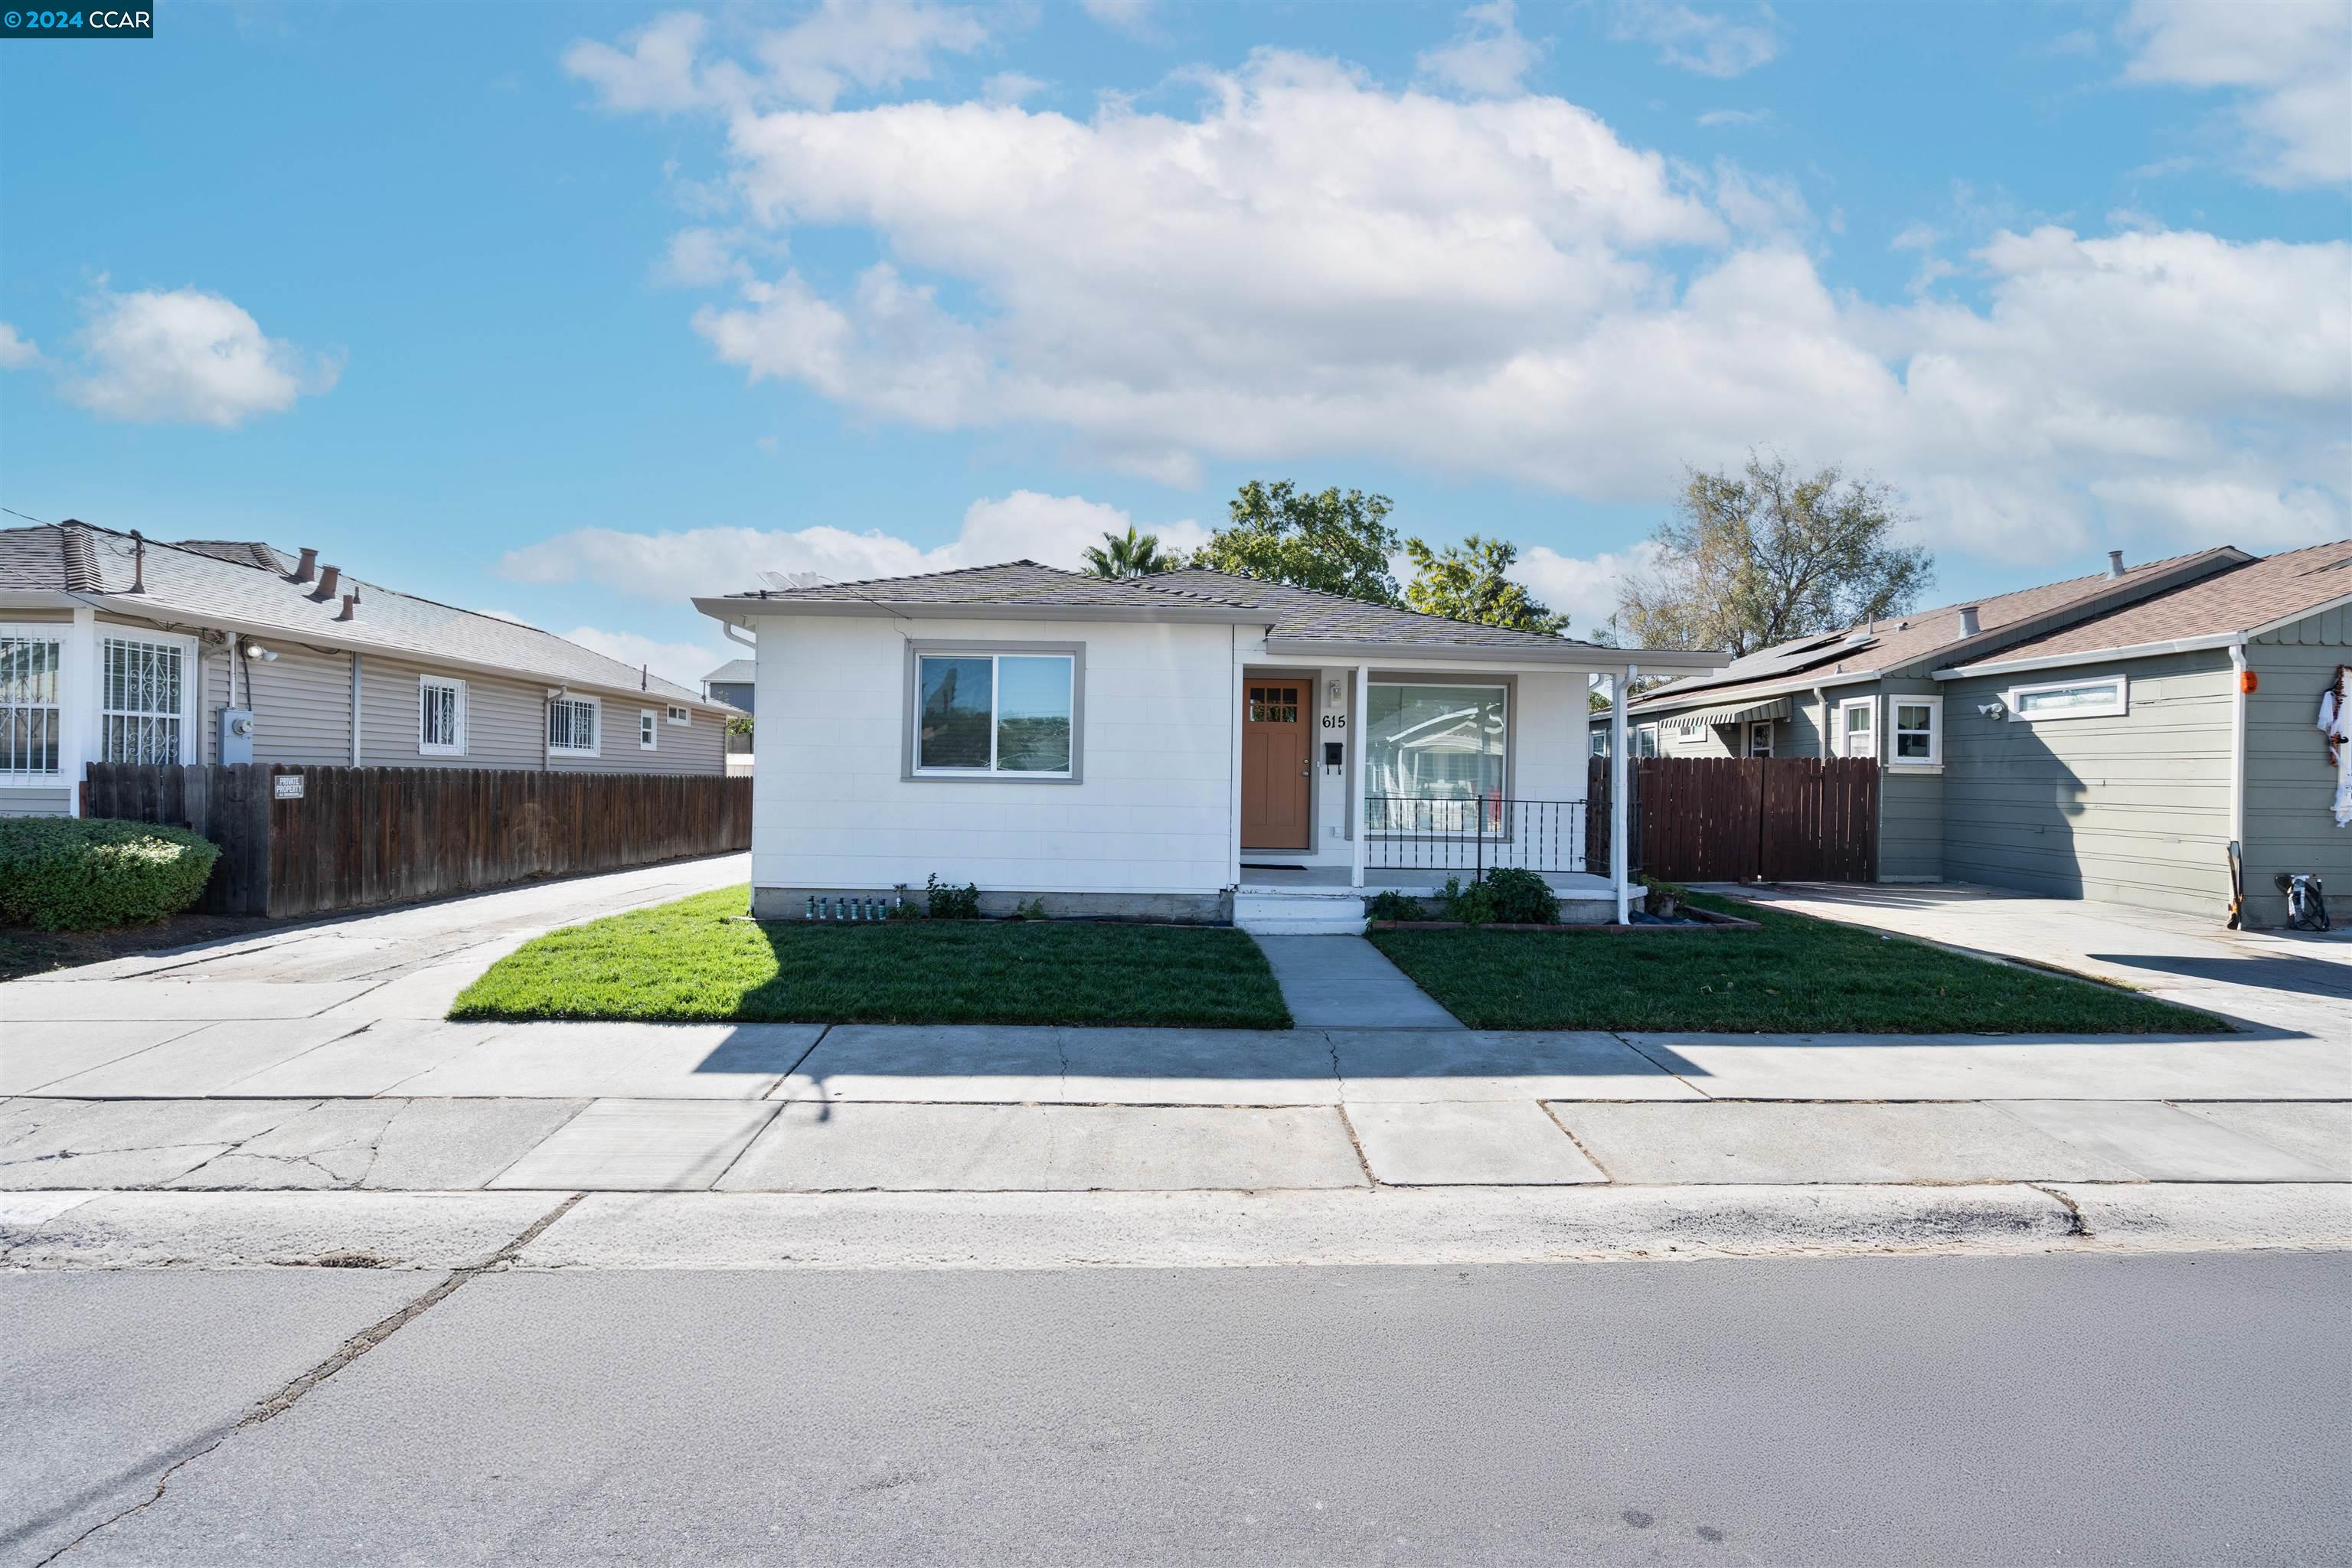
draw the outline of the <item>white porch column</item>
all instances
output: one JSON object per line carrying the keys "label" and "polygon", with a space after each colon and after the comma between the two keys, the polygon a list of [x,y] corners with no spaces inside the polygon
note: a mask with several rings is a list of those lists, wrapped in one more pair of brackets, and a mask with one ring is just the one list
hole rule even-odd
{"label": "white porch column", "polygon": [[1349,727],[1351,738],[1345,754],[1349,759],[1350,816],[1353,827],[1350,887],[1364,887],[1369,828],[1366,812],[1366,743],[1369,701],[1369,666],[1360,664],[1355,667]]}
{"label": "white porch column", "polygon": [[1243,785],[1243,753],[1246,701],[1246,676],[1238,626],[1232,632],[1232,710],[1229,742],[1229,868],[1232,885],[1237,888],[1241,884]]}
{"label": "white porch column", "polygon": [[1627,752],[1626,708],[1636,667],[1629,664],[1615,676],[1612,699],[1611,751],[1612,803],[1611,809],[1611,874],[1614,887],[1617,923],[1626,923],[1630,916],[1628,780],[1630,773]]}
{"label": "white porch column", "polygon": [[61,636],[59,710],[59,777],[68,792],[68,815],[79,817],[82,813],[82,788],[88,763],[100,759],[102,721],[100,717],[101,671],[94,608],[77,606]]}

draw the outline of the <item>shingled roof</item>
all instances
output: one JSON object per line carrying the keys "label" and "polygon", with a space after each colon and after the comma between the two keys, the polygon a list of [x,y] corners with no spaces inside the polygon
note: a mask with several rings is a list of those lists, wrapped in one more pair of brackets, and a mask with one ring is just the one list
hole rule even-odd
{"label": "shingled roof", "polygon": [[2300,616],[2352,595],[2352,539],[2275,554],[2195,582],[2134,605],[2001,649],[1996,656],[1965,668],[1978,669],[2249,634]]}
{"label": "shingled roof", "polygon": [[[2222,546],[2126,568],[2120,576],[2100,574],[2036,586],[1992,597],[1920,611],[1832,634],[1814,634],[1747,655],[1719,671],[1671,682],[1634,700],[1628,713],[1654,713],[1749,696],[1769,696],[1806,687],[1875,677],[1927,662],[1954,663],[2100,613],[2117,603],[2144,599],[2254,559],[2241,550]],[[1975,607],[1979,629],[1971,635],[1962,627],[1961,610]]]}
{"label": "shingled roof", "polygon": [[[297,584],[289,577],[293,558],[261,542],[204,541],[184,545],[145,541],[142,593],[133,596],[136,543],[128,534],[70,520],[61,524],[0,531],[0,592],[51,592],[108,601],[107,607],[159,620],[184,620],[287,637],[319,646],[399,653],[437,663],[475,667],[593,689],[660,696],[667,700],[719,708],[696,692],[541,629],[408,595],[344,574],[333,597],[319,599],[316,582]],[[353,619],[339,620],[342,593],[360,595]]]}
{"label": "shingled roof", "polygon": [[1556,655],[1577,650],[1620,658],[1618,651],[1575,639],[1467,622],[1198,566],[1133,578],[1107,578],[1022,561],[908,576],[773,588],[696,602],[709,614],[820,609],[834,613],[900,612],[943,613],[961,606],[1001,612],[1028,607],[1066,617],[1074,612],[1102,610],[1106,618],[1203,619],[1267,626],[1269,642],[1294,645],[1392,647],[1402,653],[1416,649],[1486,649]]}

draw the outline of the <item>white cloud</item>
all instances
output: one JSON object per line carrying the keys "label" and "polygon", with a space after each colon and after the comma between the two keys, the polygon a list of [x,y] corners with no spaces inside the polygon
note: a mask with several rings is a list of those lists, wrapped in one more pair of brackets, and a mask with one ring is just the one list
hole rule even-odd
{"label": "white cloud", "polygon": [[1746,110],[1727,109],[1706,110],[1697,116],[1696,123],[1704,128],[1716,128],[1761,125],[1770,123],[1775,117],[1770,110]]}
{"label": "white cloud", "polygon": [[1645,540],[1622,552],[1601,553],[1590,559],[1571,558],[1542,545],[1523,551],[1509,575],[1525,585],[1549,608],[1570,616],[1570,635],[1587,638],[1611,622],[1617,613],[1620,588],[1625,579],[1653,568],[1659,552],[1656,544]]}
{"label": "white cloud", "polygon": [[1170,548],[1190,550],[1205,542],[1209,531],[1191,520],[1139,524],[1126,510],[1080,498],[1017,490],[999,500],[977,500],[967,510],[956,540],[929,550],[879,531],[856,532],[824,525],[787,531],[721,526],[648,533],[597,528],[576,530],[503,555],[497,570],[509,581],[557,584],[584,580],[634,596],[667,603],[761,586],[761,572],[816,572],[839,582],[912,574],[1023,559],[1070,569],[1082,567],[1081,550],[1134,523]]}
{"label": "white cloud", "polygon": [[2126,40],[2137,49],[2125,72],[2128,80],[2233,92],[2235,98],[2224,119],[2233,156],[2263,184],[2293,187],[2352,181],[2352,7],[2336,0],[2302,0],[2268,4],[2158,4],[2138,0],[2121,26]]}
{"label": "white cloud", "polygon": [[[704,643],[660,641],[637,633],[580,626],[555,634],[635,668],[649,668],[651,674],[699,691],[702,679],[716,668],[742,654],[716,637]],[[635,722],[632,715],[626,726],[633,730]]]}
{"label": "white cloud", "polygon": [[1542,47],[1521,35],[1515,25],[1515,0],[1490,0],[1465,10],[1463,27],[1451,43],[1416,57],[1418,74],[1471,95],[1497,97],[1518,92],[1524,77],[1539,60]]}
{"label": "white cloud", "polygon": [[1761,66],[1777,57],[1781,47],[1777,20],[1769,6],[1759,5],[1749,22],[1678,4],[1660,4],[1651,0],[1627,0],[1616,10],[1612,29],[1613,37],[1655,44],[1660,61],[1708,77],[1732,78]]}
{"label": "white cloud", "polygon": [[10,323],[0,321],[0,370],[32,367],[44,362],[37,342],[21,335]]}
{"label": "white cloud", "polygon": [[1045,90],[1049,84],[1040,79],[1017,71],[1008,70],[990,76],[982,84],[982,94],[988,102],[1003,104],[1017,104]]}
{"label": "white cloud", "polygon": [[593,40],[577,40],[562,55],[566,70],[598,89],[604,107],[616,111],[739,110],[763,103],[793,102],[827,109],[852,89],[887,90],[929,78],[939,53],[971,53],[987,44],[991,34],[983,13],[915,0],[826,0],[788,27],[759,30],[749,37],[751,68],[730,59],[702,59],[710,25],[698,13],[670,12],[625,37],[625,49]]}
{"label": "white cloud", "polygon": [[710,227],[696,226],[684,229],[674,235],[661,260],[655,265],[655,280],[687,288],[708,288],[732,280],[747,280],[751,277],[750,268],[736,252],[737,238]]}
{"label": "white cloud", "polygon": [[81,362],[65,374],[61,388],[68,399],[106,417],[142,422],[185,422],[231,427],[256,415],[284,411],[301,396],[331,390],[340,374],[340,363],[265,336],[253,316],[223,296],[191,288],[164,291],[100,292],[89,302],[89,319],[77,339]]}
{"label": "white cloud", "polygon": [[1082,6],[1087,15],[1099,23],[1147,41],[1157,41],[1159,37],[1154,0],[1081,0]]}
{"label": "white cloud", "polygon": [[[1263,51],[1236,73],[1203,77],[1204,100],[1189,113],[1108,106],[1087,119],[975,102],[739,114],[729,127],[739,221],[782,243],[803,224],[866,232],[884,258],[842,284],[798,271],[749,280],[696,314],[693,327],[746,375],[808,385],[860,418],[940,430],[1024,426],[1064,435],[1086,459],[1177,484],[1197,482],[1202,458],[1284,466],[1361,457],[1533,484],[1601,500],[1655,500],[1689,464],[1738,463],[1752,446],[1872,470],[1905,489],[1937,542],[2017,561],[2065,555],[2111,526],[2182,539],[2191,514],[2147,505],[2130,479],[2207,494],[2220,481],[2272,496],[2269,528],[2352,515],[2352,466],[2342,434],[2352,408],[2352,245],[2252,242],[2145,227],[2102,236],[2029,224],[1958,192],[1961,231],[1993,236],[1976,253],[1948,260],[1925,226],[1895,237],[1922,256],[1916,298],[1884,303],[1828,288],[1805,244],[1812,221],[1793,182],[1722,163],[1709,174],[1626,143],[1593,114],[1553,97],[1464,100],[1381,88],[1337,62]],[[1972,305],[1924,297],[1927,286],[1958,270],[1973,279]]]}

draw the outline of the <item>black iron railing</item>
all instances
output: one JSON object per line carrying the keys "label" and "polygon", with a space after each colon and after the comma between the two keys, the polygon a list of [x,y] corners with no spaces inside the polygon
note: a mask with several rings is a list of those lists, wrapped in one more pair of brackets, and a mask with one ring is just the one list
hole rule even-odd
{"label": "black iron railing", "polygon": [[1580,872],[1586,869],[1587,807],[1583,800],[1528,800],[1492,795],[1472,799],[1370,795],[1366,800],[1367,869],[1465,873],[1474,878],[1491,867],[1514,867],[1542,873]]}

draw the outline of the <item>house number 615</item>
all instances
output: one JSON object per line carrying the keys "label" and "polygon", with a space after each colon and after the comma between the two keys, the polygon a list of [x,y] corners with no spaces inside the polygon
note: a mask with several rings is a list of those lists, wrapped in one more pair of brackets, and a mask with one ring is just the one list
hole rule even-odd
{"label": "house number 615", "polygon": [[1344,730],[1347,726],[1347,717],[1343,714],[1325,713],[1321,718],[1322,727],[1328,730]]}

